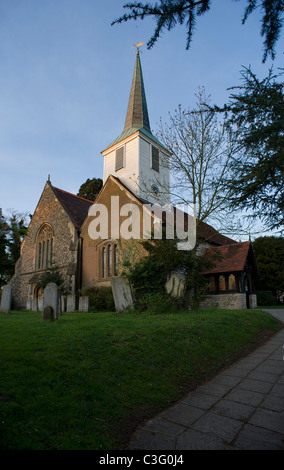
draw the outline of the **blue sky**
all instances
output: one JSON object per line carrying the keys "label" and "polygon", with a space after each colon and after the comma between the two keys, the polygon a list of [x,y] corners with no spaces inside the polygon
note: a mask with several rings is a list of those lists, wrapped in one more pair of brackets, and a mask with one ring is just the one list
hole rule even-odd
{"label": "blue sky", "polygon": [[[33,214],[49,173],[53,185],[75,194],[86,178],[103,177],[103,158],[100,152],[122,132],[125,118],[135,59],[134,43],[149,40],[155,25],[150,19],[111,26],[111,22],[123,14],[123,0],[1,0],[0,7],[0,204],[5,215],[9,209]],[[167,121],[168,111],[172,112],[180,104],[184,107],[193,106],[198,86],[204,86],[213,103],[221,104],[227,101],[230,86],[240,84],[240,67],[250,65],[259,78],[264,77],[272,63],[275,69],[283,65],[283,40],[278,42],[276,60],[272,62],[270,58],[262,65],[263,41],[260,35],[260,17],[253,12],[243,27],[241,21],[246,1],[214,0],[210,11],[198,19],[192,45],[189,51],[185,51],[186,35],[185,26],[177,26],[173,31],[164,33],[156,45],[150,51],[143,45],[141,59],[151,125],[153,132],[157,129],[160,118]]]}

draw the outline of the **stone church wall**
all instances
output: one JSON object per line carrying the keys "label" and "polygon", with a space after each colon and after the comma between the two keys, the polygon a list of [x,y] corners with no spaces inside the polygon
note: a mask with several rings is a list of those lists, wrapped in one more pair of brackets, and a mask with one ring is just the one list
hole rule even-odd
{"label": "stone church wall", "polygon": [[27,300],[33,296],[34,283],[33,286],[28,282],[37,275],[41,275],[45,269],[38,270],[36,266],[36,245],[37,235],[43,224],[48,223],[52,227],[54,235],[53,248],[53,259],[66,278],[67,272],[73,265],[73,272],[77,261],[77,253],[76,249],[77,243],[77,236],[75,228],[69,217],[56,197],[50,185],[47,182],[44,190],[33,216],[28,229],[28,234],[24,239],[21,249],[21,256],[15,267],[15,274],[10,282],[13,292],[13,302],[14,308],[21,309],[25,309],[27,304]]}
{"label": "stone church wall", "polygon": [[207,308],[214,307],[218,308],[243,309],[247,308],[246,305],[246,293],[231,293],[233,294],[207,295],[200,305],[201,308]]}

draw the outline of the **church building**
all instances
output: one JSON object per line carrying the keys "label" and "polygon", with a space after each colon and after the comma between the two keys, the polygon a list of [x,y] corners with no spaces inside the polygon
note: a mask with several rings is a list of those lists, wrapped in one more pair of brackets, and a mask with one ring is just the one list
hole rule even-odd
{"label": "church building", "polygon": [[[170,158],[170,151],[152,134],[149,118],[139,52],[137,48],[134,71],[125,123],[122,133],[102,151],[104,163],[103,186],[95,202],[74,195],[53,186],[49,177],[46,183],[32,218],[21,247],[21,255],[15,266],[15,273],[9,284],[12,286],[14,308],[23,309],[33,306],[33,310],[41,310],[43,293],[38,281],[43,273],[53,264],[58,267],[66,283],[66,294],[81,296],[85,287],[99,286],[110,286],[110,281],[113,276],[119,276],[119,260],[123,255],[122,246],[129,241],[129,227],[136,230],[136,239],[143,238],[144,230],[143,214],[147,214],[151,220],[151,228],[159,218],[153,208],[170,206],[170,176],[169,169],[162,165],[163,157]],[[204,242],[204,246],[221,254],[220,260],[214,269],[203,274],[208,280],[208,295],[204,302],[204,306],[217,304],[221,307],[242,308],[256,307],[256,297],[254,293],[254,278],[257,273],[257,267],[250,242],[239,243],[219,233],[212,227],[204,223],[200,227],[198,235]],[[100,224],[96,223],[99,211],[101,216]]]}

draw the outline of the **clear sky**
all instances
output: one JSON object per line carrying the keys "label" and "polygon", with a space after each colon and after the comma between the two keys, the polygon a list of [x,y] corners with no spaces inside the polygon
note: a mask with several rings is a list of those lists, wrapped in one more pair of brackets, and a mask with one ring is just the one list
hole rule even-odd
{"label": "clear sky", "polygon": [[[103,158],[100,152],[123,131],[135,59],[133,44],[149,40],[156,23],[150,19],[111,26],[111,22],[124,13],[123,5],[127,1],[121,0],[0,0],[0,205],[5,215],[9,209],[33,214],[49,173],[53,185],[75,194],[86,178],[103,177]],[[198,19],[190,51],[185,51],[186,37],[186,26],[178,26],[170,32],[165,32],[150,51],[143,45],[141,59],[151,127],[154,134],[160,119],[167,120],[168,112],[172,112],[180,104],[184,107],[193,106],[198,86],[204,86],[213,103],[223,105],[229,95],[228,87],[240,84],[240,67],[250,65],[259,78],[264,77],[273,63],[275,70],[283,65],[283,35],[278,43],[276,60],[272,62],[270,58],[262,65],[263,39],[260,35],[260,17],[254,12],[243,27],[241,21],[246,1],[214,0],[210,11]]]}

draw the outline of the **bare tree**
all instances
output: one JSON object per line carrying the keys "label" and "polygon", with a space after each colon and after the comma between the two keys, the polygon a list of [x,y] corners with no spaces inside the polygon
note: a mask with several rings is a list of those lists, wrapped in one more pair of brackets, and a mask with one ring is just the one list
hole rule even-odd
{"label": "bare tree", "polygon": [[[237,149],[233,138],[225,124],[210,108],[210,98],[206,96],[205,91],[202,87],[196,95],[197,100],[195,109],[183,109],[180,105],[173,115],[169,113],[169,123],[164,124],[161,119],[157,136],[172,153],[171,157],[164,156],[162,164],[171,170],[171,188],[172,204],[178,204],[191,205],[195,206],[197,230],[202,222],[212,223],[217,230],[228,233],[244,231],[244,227],[240,228],[236,219],[229,214],[226,195],[222,183],[229,170],[229,164]],[[250,230],[246,226],[245,231]]]}

